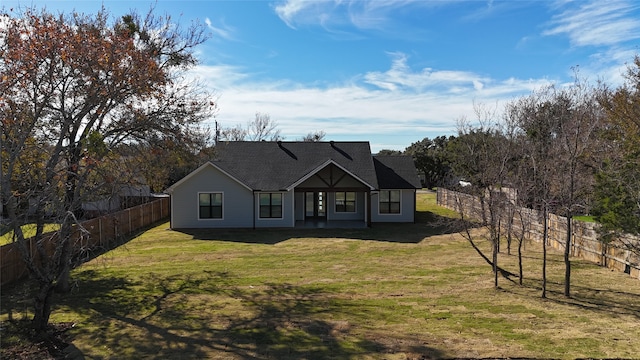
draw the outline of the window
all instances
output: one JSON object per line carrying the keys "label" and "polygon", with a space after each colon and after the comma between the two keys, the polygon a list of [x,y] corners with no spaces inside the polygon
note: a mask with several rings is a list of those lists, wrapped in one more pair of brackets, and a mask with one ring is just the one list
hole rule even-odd
{"label": "window", "polygon": [[381,190],[379,193],[379,212],[382,214],[400,214],[400,190]]}
{"label": "window", "polygon": [[260,209],[260,218],[282,218],[282,193],[264,193],[259,195]]}
{"label": "window", "polygon": [[336,213],[341,212],[349,212],[351,213],[356,212],[356,192],[335,192],[335,209]]}
{"label": "window", "polygon": [[222,193],[199,193],[199,219],[222,219]]}

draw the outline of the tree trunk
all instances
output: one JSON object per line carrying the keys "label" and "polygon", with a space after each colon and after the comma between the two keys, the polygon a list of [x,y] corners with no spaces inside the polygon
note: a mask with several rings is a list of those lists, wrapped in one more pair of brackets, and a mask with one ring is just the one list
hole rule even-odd
{"label": "tree trunk", "polygon": [[53,281],[48,283],[41,283],[40,288],[34,299],[34,316],[32,322],[33,327],[38,334],[44,333],[47,329],[51,312],[52,297],[54,293]]}
{"label": "tree trunk", "polygon": [[507,255],[511,255],[512,236],[513,224],[513,219],[515,215],[513,210],[511,206],[509,206],[508,216],[509,216],[508,220],[507,233]]}
{"label": "tree trunk", "polygon": [[546,276],[547,254],[548,229],[548,223],[547,218],[548,216],[546,204],[543,210],[543,253],[542,276],[542,292],[541,297],[546,299],[546,289],[547,281]]}
{"label": "tree trunk", "polygon": [[564,292],[565,297],[571,297],[570,292],[571,265],[570,258],[570,250],[572,243],[572,215],[570,211],[567,215],[567,225],[566,240],[564,252],[565,273],[565,277]]}
{"label": "tree trunk", "polygon": [[494,244],[493,251],[493,262],[494,282],[494,286],[497,290],[498,286],[498,259],[499,241],[498,239],[494,239],[493,244]]}
{"label": "tree trunk", "polygon": [[71,266],[70,262],[72,249],[70,239],[60,240],[63,241],[60,258],[57,260],[59,261],[58,266],[59,271],[56,279],[55,286],[55,291],[59,293],[67,293],[71,290],[70,281],[70,274]]}
{"label": "tree trunk", "polygon": [[521,239],[518,244],[518,257],[519,277],[519,285],[523,285],[523,272],[522,253],[522,244],[524,241],[524,239]]}

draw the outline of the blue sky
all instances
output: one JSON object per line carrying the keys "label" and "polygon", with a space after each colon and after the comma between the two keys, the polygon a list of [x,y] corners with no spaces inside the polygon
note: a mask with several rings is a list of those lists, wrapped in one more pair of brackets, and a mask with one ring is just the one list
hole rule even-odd
{"label": "blue sky", "polygon": [[325,131],[327,140],[370,141],[374,152],[383,149],[401,150],[425,137],[456,134],[458,119],[475,120],[474,103],[500,110],[506,102],[549,83],[564,84],[572,81],[575,66],[579,67],[581,76],[591,81],[603,80],[612,85],[621,84],[626,67],[640,51],[640,1],[541,1],[386,0],[182,1],[64,1],[28,1],[0,0],[4,8],[45,5],[51,11],[73,11],[95,13],[103,3],[114,17],[123,15],[133,8],[144,14],[155,2],[155,13],[171,15],[180,24],[198,20],[208,28],[210,39],[196,50],[201,63],[191,73],[215,94],[219,108],[215,118],[225,128],[254,120],[256,112],[267,114],[276,121],[286,140],[295,140],[312,131]]}

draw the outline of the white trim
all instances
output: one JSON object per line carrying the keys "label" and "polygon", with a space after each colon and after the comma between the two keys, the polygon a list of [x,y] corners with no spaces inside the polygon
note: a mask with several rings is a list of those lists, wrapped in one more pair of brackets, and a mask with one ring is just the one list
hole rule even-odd
{"label": "white trim", "polygon": [[329,159],[323,163],[319,166],[315,168],[297,181],[292,184],[285,190],[290,191],[308,179],[316,174],[327,166],[331,164],[335,165],[337,167],[343,171],[363,184],[369,187],[370,191],[376,189],[371,185],[354,174],[331,159]]}
{"label": "white trim", "polygon": [[[265,221],[276,220],[280,221],[284,219],[285,208],[284,204],[285,196],[285,192],[277,191],[260,191],[256,193],[258,193],[257,204],[258,209],[257,210],[257,219],[261,221]],[[274,217],[267,217],[265,218],[261,217],[260,210],[260,194],[281,194],[282,198],[281,199],[281,217],[278,218]]]}
{"label": "white trim", "polygon": [[[334,208],[333,210],[334,214],[354,214],[358,213],[358,194],[362,192],[350,191],[337,191],[337,190],[333,192],[333,202]],[[346,193],[354,193],[355,197],[354,202],[354,210],[352,211],[337,211],[336,206],[337,208],[337,199],[336,194],[339,193],[345,193],[345,203],[346,201]],[[346,203],[345,206],[346,208]]]}
{"label": "white trim", "polygon": [[[206,221],[204,222],[213,221],[219,221],[224,220],[225,206],[225,196],[223,191],[199,191],[201,192],[197,192],[197,221]],[[220,218],[201,218],[200,215],[200,204],[199,202],[200,194],[221,194],[222,196],[221,207],[222,213]]]}
{"label": "white trim", "polygon": [[295,191],[290,191],[286,193],[292,194],[291,195],[291,219],[291,227],[295,227],[296,221],[296,215],[295,210],[296,212],[295,203]]}
{"label": "white trim", "polygon": [[[380,216],[401,216],[403,213],[403,205],[402,207],[403,200],[402,202],[403,193],[402,189],[381,189],[377,191],[378,197],[378,201],[377,199],[378,204],[377,208],[379,217]],[[381,213],[380,210],[380,192],[382,192],[383,191],[398,191],[399,193],[399,212],[397,213]]]}
{"label": "white trim", "polygon": [[217,170],[221,172],[228,177],[247,189],[250,191],[254,190],[224,170],[215,164],[211,162],[207,162],[178,181],[165,190],[165,192],[171,194],[176,188],[180,186],[185,182],[200,172],[206,167],[210,166]]}

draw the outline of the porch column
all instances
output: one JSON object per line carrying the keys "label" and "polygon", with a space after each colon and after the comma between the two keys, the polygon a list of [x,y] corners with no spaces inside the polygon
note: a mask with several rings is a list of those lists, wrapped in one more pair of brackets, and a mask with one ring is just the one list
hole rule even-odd
{"label": "porch column", "polygon": [[371,227],[371,192],[368,188],[366,194],[366,217],[367,227]]}
{"label": "porch column", "polygon": [[413,221],[414,225],[416,223],[417,205],[417,189],[414,189],[413,194],[413,215]]}

